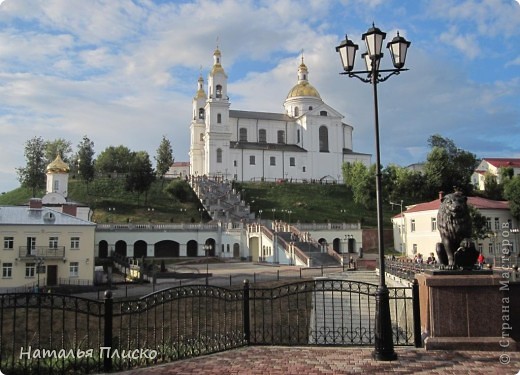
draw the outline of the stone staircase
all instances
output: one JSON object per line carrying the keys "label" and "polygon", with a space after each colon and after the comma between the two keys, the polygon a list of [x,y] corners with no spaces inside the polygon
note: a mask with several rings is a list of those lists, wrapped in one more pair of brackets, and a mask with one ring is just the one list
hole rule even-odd
{"label": "stone staircase", "polygon": [[338,266],[340,263],[335,258],[328,254],[323,252],[320,246],[309,238],[308,239],[295,237],[294,233],[290,232],[277,232],[277,235],[281,238],[287,243],[293,243],[295,247],[301,250],[304,254],[310,258],[310,263],[311,267],[332,266]]}

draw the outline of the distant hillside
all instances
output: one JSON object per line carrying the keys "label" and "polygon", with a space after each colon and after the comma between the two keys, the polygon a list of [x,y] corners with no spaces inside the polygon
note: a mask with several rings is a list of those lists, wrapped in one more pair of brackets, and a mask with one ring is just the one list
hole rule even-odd
{"label": "distant hillside", "polygon": [[[170,181],[156,181],[150,190],[147,199],[143,195],[137,201],[138,195],[124,191],[124,179],[97,179],[88,186],[82,181],[71,178],[69,182],[69,199],[87,205],[94,210],[93,220],[99,223],[114,222],[131,222],[135,223],[154,222],[168,223],[197,222],[201,221],[200,204],[185,181],[175,180],[173,190]],[[344,185],[299,184],[279,183],[237,183],[234,188],[243,193],[243,197],[251,205],[251,211],[259,215],[259,210],[262,210],[261,219],[274,219],[294,222],[298,221],[307,223],[334,222],[361,222],[364,227],[376,227],[376,210],[368,210],[353,202],[350,190]],[[26,204],[31,197],[31,189],[19,188],[0,196],[0,205],[15,205]],[[390,217],[397,213],[385,207],[385,226],[390,226]],[[208,221],[209,217],[202,213],[202,221]],[[168,189],[172,190],[174,195],[167,193]],[[43,190],[39,196],[43,196]]]}

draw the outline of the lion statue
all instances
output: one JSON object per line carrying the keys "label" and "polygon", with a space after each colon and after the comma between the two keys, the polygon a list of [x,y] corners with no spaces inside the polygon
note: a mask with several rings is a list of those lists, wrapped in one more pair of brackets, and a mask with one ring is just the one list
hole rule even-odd
{"label": "lion statue", "polygon": [[[468,263],[471,263],[471,259],[465,260],[464,257],[454,255],[460,248],[463,240],[471,237],[472,225],[467,202],[467,197],[460,192],[455,192],[444,196],[441,200],[441,204],[438,213],[437,220],[437,224],[441,239],[441,243],[437,243],[436,250],[442,268],[455,269]],[[468,257],[473,258],[473,251],[466,253]]]}

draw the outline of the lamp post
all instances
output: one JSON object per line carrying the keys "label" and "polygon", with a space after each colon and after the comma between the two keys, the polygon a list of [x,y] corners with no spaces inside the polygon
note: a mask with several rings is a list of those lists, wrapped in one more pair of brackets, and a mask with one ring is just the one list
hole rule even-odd
{"label": "lamp post", "polygon": [[[398,34],[387,45],[395,69],[379,69],[380,62],[383,56],[382,47],[386,34],[373,25],[362,37],[366,44],[367,50],[362,56],[367,69],[363,71],[353,71],[355,55],[358,46],[346,37],[336,49],[340,55],[344,71],[342,74],[357,78],[363,82],[372,84],[373,89],[374,111],[376,158],[376,189],[377,211],[378,243],[380,275],[379,284],[376,294],[375,348],[372,356],[377,360],[389,361],[397,359],[397,355],[394,350],[389,302],[389,292],[385,282],[384,247],[382,201],[382,187],[379,132],[377,84],[386,80],[391,76],[400,74],[405,64],[406,53],[410,43]],[[384,78],[380,73],[388,73]]]}
{"label": "lamp post", "polygon": [[261,217],[263,210],[261,209],[258,211],[259,215],[259,221],[261,224]]}
{"label": "lamp post", "polygon": [[212,245],[208,243],[203,246],[204,252],[205,250],[206,262],[206,285],[208,285],[209,269],[209,259],[208,255],[211,251],[212,249]]}

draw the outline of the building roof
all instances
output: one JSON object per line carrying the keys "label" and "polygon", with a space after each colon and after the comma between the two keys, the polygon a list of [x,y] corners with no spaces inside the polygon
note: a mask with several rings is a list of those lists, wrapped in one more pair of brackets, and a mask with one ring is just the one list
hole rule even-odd
{"label": "building roof", "polygon": [[64,162],[59,154],[58,154],[53,162],[52,162],[48,165],[46,169],[47,173],[69,173],[70,169],[68,165]]}
{"label": "building roof", "polygon": [[482,159],[497,168],[504,167],[513,167],[520,168],[520,158],[484,158]]}
{"label": "building roof", "polygon": [[229,113],[230,118],[240,118],[255,119],[266,120],[287,121],[294,122],[294,118],[291,117],[285,114],[280,113],[260,112],[249,111],[235,110],[230,110]]}
{"label": "building roof", "polygon": [[[478,209],[500,209],[509,210],[509,201],[500,201],[492,200],[480,197],[468,197],[468,204]],[[404,214],[426,211],[435,210],[439,209],[441,202],[440,198],[432,201],[418,204],[412,206],[402,213],[406,213]],[[393,216],[396,218],[401,216],[401,214]]]}
{"label": "building roof", "polygon": [[38,208],[31,208],[27,206],[0,206],[0,225],[74,225],[95,226],[95,223],[78,218],[46,207]]}

